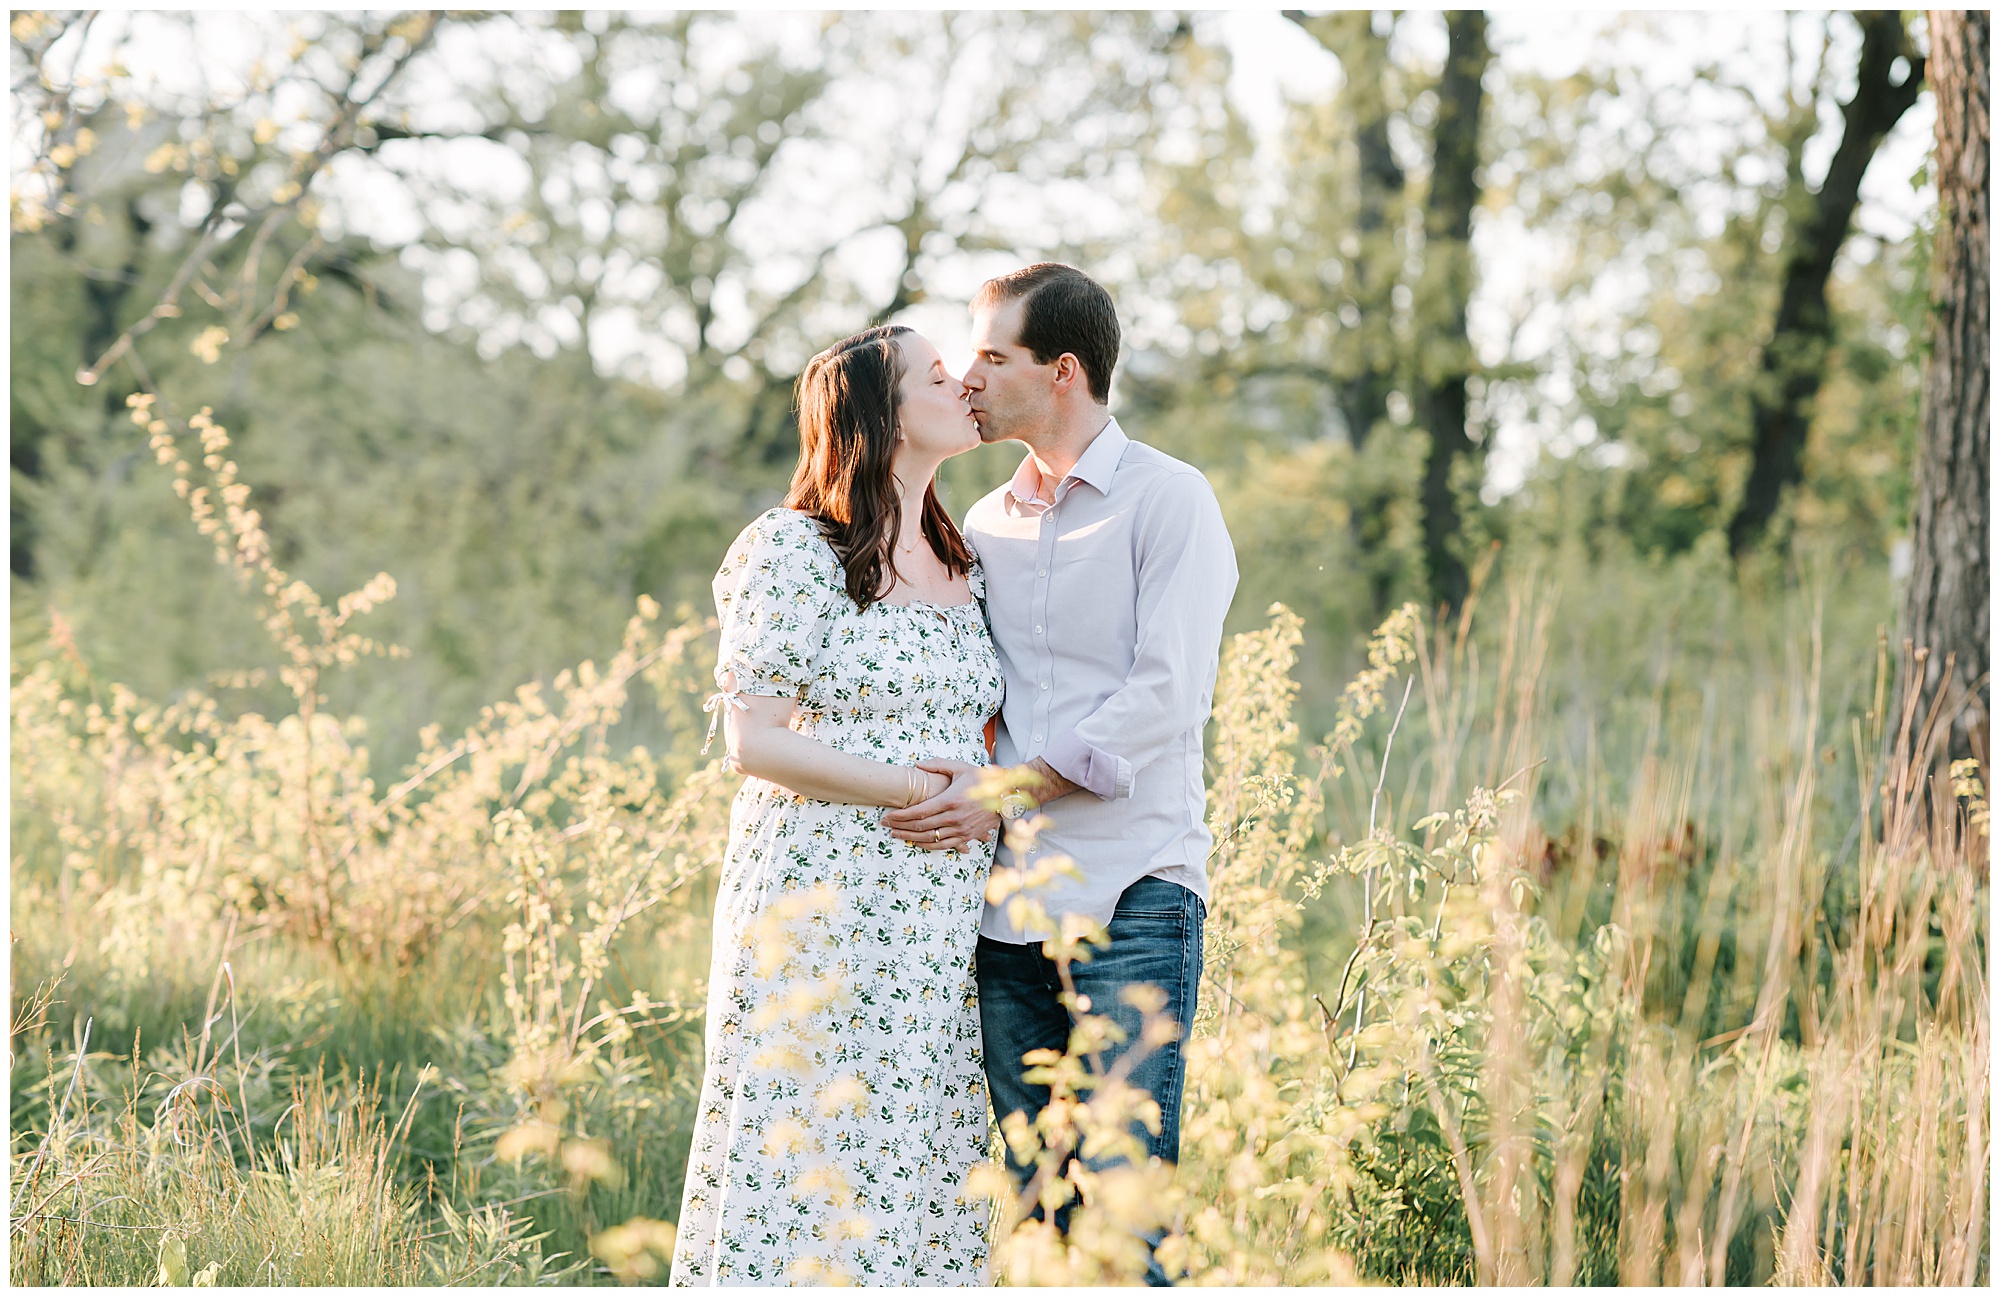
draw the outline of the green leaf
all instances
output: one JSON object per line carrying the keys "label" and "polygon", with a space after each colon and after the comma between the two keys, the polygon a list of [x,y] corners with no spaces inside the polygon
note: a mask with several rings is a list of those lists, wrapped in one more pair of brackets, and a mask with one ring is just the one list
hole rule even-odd
{"label": "green leaf", "polygon": [[159,1271],[155,1281],[156,1286],[187,1286],[190,1278],[188,1268],[185,1244],[179,1237],[170,1232],[163,1235],[158,1252]]}

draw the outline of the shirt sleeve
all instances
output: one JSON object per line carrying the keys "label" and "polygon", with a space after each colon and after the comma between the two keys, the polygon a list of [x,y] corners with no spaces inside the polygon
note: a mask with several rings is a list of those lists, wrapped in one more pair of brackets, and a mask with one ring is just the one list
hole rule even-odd
{"label": "shirt sleeve", "polygon": [[[800,698],[817,675],[842,604],[847,602],[842,568],[809,517],[775,509],[761,516],[739,535],[714,578],[713,589],[722,631],[715,680],[724,693]],[[725,679],[733,674],[733,688],[725,687]]]}
{"label": "shirt sleeve", "polygon": [[1146,499],[1136,523],[1136,652],[1125,682],[1069,733],[1058,735],[1042,752],[1051,769],[1107,801],[1131,796],[1134,775],[1206,722],[1212,703],[1222,625],[1239,579],[1233,548],[1212,490],[1200,475],[1186,471],[1168,476]]}

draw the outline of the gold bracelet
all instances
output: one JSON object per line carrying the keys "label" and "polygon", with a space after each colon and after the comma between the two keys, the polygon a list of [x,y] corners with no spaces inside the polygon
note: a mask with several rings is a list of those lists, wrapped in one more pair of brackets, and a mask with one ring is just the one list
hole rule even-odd
{"label": "gold bracelet", "polygon": [[920,790],[916,777],[917,772],[914,767],[906,767],[906,799],[902,806],[906,808],[915,804],[919,799]]}

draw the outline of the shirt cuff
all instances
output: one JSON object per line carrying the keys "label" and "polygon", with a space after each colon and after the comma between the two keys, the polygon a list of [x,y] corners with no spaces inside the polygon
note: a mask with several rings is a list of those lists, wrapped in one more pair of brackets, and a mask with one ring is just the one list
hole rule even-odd
{"label": "shirt cuff", "polygon": [[1041,755],[1051,768],[1080,787],[1105,800],[1123,799],[1131,796],[1132,768],[1128,760],[1090,745],[1073,730],[1052,742]]}

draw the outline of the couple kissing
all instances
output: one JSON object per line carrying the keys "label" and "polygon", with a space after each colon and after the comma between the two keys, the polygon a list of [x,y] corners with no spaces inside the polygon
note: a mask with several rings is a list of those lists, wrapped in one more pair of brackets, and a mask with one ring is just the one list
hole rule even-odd
{"label": "couple kissing", "polygon": [[[713,583],[722,632],[712,709],[732,770],[742,774],[715,906],[703,1077],[671,1277],[674,1284],[986,1284],[987,1204],[962,1194],[971,1170],[989,1157],[989,1116],[1039,1112],[1049,1093],[1024,1081],[1024,1054],[1066,1048],[1073,1022],[1045,939],[984,900],[990,875],[1066,855],[1082,877],[1059,876],[1035,892],[1048,915],[1082,914],[1106,928],[1111,944],[1074,968],[1075,989],[1139,1040],[1139,1014],[1119,993],[1140,983],[1158,987],[1183,1035],[1195,1016],[1207,889],[1202,730],[1210,712],[1221,630],[1238,575],[1215,494],[1199,471],[1127,436],[1107,408],[1121,332],[1110,294],[1074,267],[1044,262],[986,282],[972,303],[974,360],[962,377],[950,375],[934,345],[901,325],[868,329],[815,355],[797,383],[800,460],[783,505],[760,516],[733,543]],[[1024,442],[1020,468],[954,524],[934,491],[938,466],[982,442]],[[1160,1105],[1160,1133],[1135,1130],[1152,1157],[1177,1162],[1184,1057],[1178,1041],[1147,1055],[1129,1077]],[[989,764],[1028,768],[1008,815],[1036,803],[1048,826],[1018,861],[974,788]]]}

